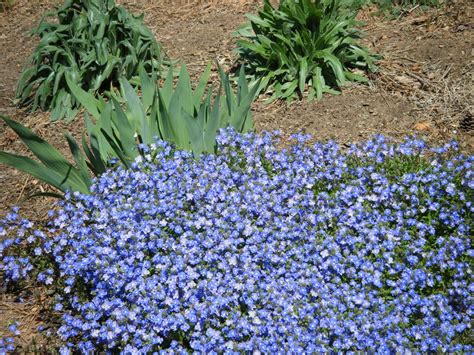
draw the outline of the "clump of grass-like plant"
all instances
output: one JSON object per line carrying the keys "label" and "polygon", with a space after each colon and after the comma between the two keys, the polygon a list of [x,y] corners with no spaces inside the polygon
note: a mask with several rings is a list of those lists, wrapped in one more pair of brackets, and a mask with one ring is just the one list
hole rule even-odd
{"label": "clump of grass-like plant", "polygon": [[[32,110],[39,108],[52,111],[52,121],[63,119],[72,120],[76,115],[80,107],[79,103],[71,93],[65,79],[66,73],[69,73],[73,81],[87,91],[96,95],[118,85],[120,76],[129,79],[138,76],[138,70],[141,66],[148,72],[161,70],[163,59],[161,48],[151,32],[143,23],[143,16],[134,16],[121,6],[116,6],[113,0],[67,0],[58,10],[48,14],[33,32],[40,37],[40,42],[29,59],[28,65],[23,72],[17,87],[16,96],[18,105],[28,107]],[[46,20],[52,17],[58,20],[51,22]]]}
{"label": "clump of grass-like plant", "polygon": [[355,11],[351,11],[341,5],[339,0],[322,1],[300,0],[302,1],[282,0],[278,8],[274,8],[268,0],[264,0],[264,6],[257,16],[248,14],[249,23],[235,33],[242,38],[238,42],[237,51],[244,62],[248,73],[252,75],[255,80],[261,78],[260,90],[272,92],[271,99],[292,99],[307,93],[310,100],[315,96],[320,99],[324,92],[337,93],[341,86],[350,81],[368,81],[365,77],[353,71],[353,69],[375,70],[374,62],[376,58],[357,42],[360,33],[356,28]]}

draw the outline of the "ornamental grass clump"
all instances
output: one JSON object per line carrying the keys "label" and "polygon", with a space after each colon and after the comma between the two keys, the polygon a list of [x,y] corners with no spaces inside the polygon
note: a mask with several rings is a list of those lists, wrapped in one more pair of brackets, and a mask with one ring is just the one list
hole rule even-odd
{"label": "ornamental grass clump", "polygon": [[[143,23],[143,16],[134,16],[121,6],[116,6],[113,0],[67,0],[58,10],[48,14],[33,32],[40,37],[40,42],[29,59],[27,66],[22,74],[17,87],[16,98],[18,105],[27,107],[33,111],[39,108],[45,111],[51,111],[51,121],[64,119],[73,120],[81,106],[69,89],[65,77],[68,73],[74,82],[88,92],[98,95],[105,91],[118,86],[118,78],[124,77],[130,80],[138,75],[139,68],[143,66],[148,73],[154,71],[161,72],[164,59],[160,46],[151,32]],[[57,18],[55,22],[46,22],[51,17]]]}
{"label": "ornamental grass clump", "polygon": [[128,168],[118,167],[103,174],[93,185],[91,195],[70,193],[51,216],[55,219],[46,233],[37,231],[14,211],[6,217],[1,234],[17,236],[2,243],[3,270],[8,281],[29,277],[57,290],[56,310],[63,314],[58,333],[70,350],[91,351],[111,350],[148,352],[152,350],[214,352],[308,353],[352,350],[403,353],[410,351],[473,351],[470,337],[473,305],[472,267],[473,157],[460,155],[453,144],[433,150],[420,140],[409,139],[397,146],[379,137],[343,152],[334,142],[307,147],[304,136],[297,136],[297,143],[288,149],[277,150],[272,135],[240,135],[229,129],[219,134],[217,155],[202,155],[199,159],[162,141],[143,149],[147,152]]}
{"label": "ornamental grass clump", "polygon": [[249,89],[243,67],[241,68],[234,92],[228,75],[219,66],[220,85],[217,90],[207,84],[212,70],[209,63],[194,89],[187,68],[183,63],[175,86],[174,74],[170,71],[160,87],[155,75],[149,76],[141,69],[140,80],[141,95],[140,97],[127,80],[120,79],[121,95],[110,93],[111,99],[108,103],[96,99],[79,87],[67,75],[67,81],[72,92],[94,118],[94,123],[86,113],[86,121],[88,133],[103,161],[113,158],[119,158],[126,167],[141,153],[137,143],[152,144],[157,138],[170,142],[180,149],[192,151],[196,158],[202,153],[214,153],[216,148],[216,136],[220,128],[233,127],[237,132],[246,133],[254,129],[251,111],[251,105],[257,92],[257,86]]}
{"label": "ornamental grass clump", "polygon": [[260,90],[267,91],[272,94],[269,101],[277,99],[293,99],[306,93],[310,101],[315,95],[319,100],[325,92],[337,94],[340,87],[349,81],[368,81],[365,77],[353,71],[353,69],[375,70],[374,61],[378,58],[372,55],[357,42],[360,33],[355,27],[358,23],[355,19],[356,11],[342,6],[339,0],[303,0],[299,1],[289,0],[281,0],[278,8],[273,8],[269,0],[264,0],[264,6],[257,16],[248,14],[249,23],[235,33],[242,38],[238,42],[237,51],[246,67],[248,73],[255,79],[261,79]]}

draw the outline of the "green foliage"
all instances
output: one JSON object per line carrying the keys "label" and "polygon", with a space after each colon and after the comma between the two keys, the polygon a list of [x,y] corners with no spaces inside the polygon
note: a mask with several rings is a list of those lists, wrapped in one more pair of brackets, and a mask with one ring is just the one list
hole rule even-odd
{"label": "green foliage", "polygon": [[183,64],[175,87],[171,70],[161,87],[156,85],[156,76],[149,77],[144,70],[140,71],[141,98],[126,79],[120,81],[121,95],[111,95],[111,100],[105,104],[80,88],[68,75],[67,80],[72,92],[86,109],[95,119],[95,124],[90,118],[86,117],[88,133],[104,161],[114,157],[119,158],[126,166],[140,154],[137,143],[153,144],[156,138],[171,142],[181,149],[192,151],[197,156],[203,152],[214,153],[218,129],[231,126],[239,132],[250,132],[253,128],[250,107],[258,87],[248,88],[243,67],[240,72],[236,95],[232,90],[228,76],[220,69],[221,88],[215,93],[207,85],[211,71],[210,64],[202,75],[196,88],[193,90],[187,68]]}
{"label": "green foliage", "polygon": [[[0,151],[0,162],[7,165],[29,174],[38,179],[64,192],[68,189],[88,194],[91,183],[91,179],[86,161],[76,142],[70,135],[66,134],[66,137],[75,160],[75,165],[70,163],[62,154],[30,130],[19,123],[0,115],[0,117],[5,123],[14,130],[23,142],[27,145],[30,150],[39,160],[39,162],[30,158]],[[99,171],[92,164],[88,164],[93,172],[98,173]]]}
{"label": "green foliage", "polygon": [[303,0],[299,1],[282,0],[278,8],[273,8],[268,0],[264,0],[264,6],[257,16],[248,14],[249,23],[235,33],[243,38],[238,41],[237,51],[245,63],[247,69],[254,79],[261,78],[260,90],[270,90],[274,93],[270,99],[292,99],[296,96],[301,97],[306,90],[310,101],[315,95],[319,100],[324,92],[337,93],[339,88],[346,82],[355,80],[365,82],[366,78],[350,70],[354,68],[374,70],[376,57],[368,53],[366,49],[358,44],[359,32],[356,28],[355,12],[342,7],[339,0]]}
{"label": "green foliage", "polygon": [[91,172],[97,176],[103,173],[109,167],[113,158],[118,159],[126,166],[142,153],[138,143],[153,144],[157,138],[172,142],[179,148],[190,150],[197,156],[204,152],[214,152],[216,144],[216,136],[219,128],[230,126],[240,132],[248,132],[253,130],[250,106],[258,88],[249,89],[242,68],[236,94],[232,90],[228,76],[220,68],[221,86],[217,93],[207,86],[212,66],[207,67],[196,88],[192,89],[189,74],[183,65],[175,88],[172,70],[170,71],[162,87],[158,87],[156,74],[149,76],[144,68],[140,69],[139,81],[141,90],[141,97],[126,79],[120,78],[121,95],[109,93],[110,100],[106,102],[102,97],[98,99],[78,86],[72,74],[66,73],[66,79],[72,93],[94,118],[95,122],[86,114],[88,138],[82,137],[82,149],[70,134],[65,134],[75,163],[70,162],[48,143],[17,122],[0,116],[3,121],[14,130],[39,161],[5,152],[0,152],[0,162],[27,173],[64,192],[68,190],[88,193],[91,182]]}
{"label": "green foliage", "polygon": [[[65,118],[69,121],[75,117],[80,106],[66,85],[65,74],[68,73],[73,81],[85,90],[95,95],[118,85],[119,78],[123,76],[129,79],[138,75],[138,67],[144,67],[149,73],[153,70],[159,71],[163,62],[160,47],[153,35],[143,23],[143,16],[132,16],[123,7],[115,5],[113,0],[66,0],[63,6],[46,16],[33,32],[40,37],[40,42],[29,60],[29,64],[23,72],[17,87],[16,97],[18,104],[35,110],[39,108],[52,111],[52,121]],[[56,17],[58,21],[52,22],[45,21],[50,17]]]}

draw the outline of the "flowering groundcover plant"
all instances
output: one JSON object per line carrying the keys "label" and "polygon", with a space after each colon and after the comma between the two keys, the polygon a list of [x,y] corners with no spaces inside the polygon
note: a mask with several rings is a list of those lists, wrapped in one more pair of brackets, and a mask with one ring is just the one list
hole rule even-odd
{"label": "flowering groundcover plant", "polygon": [[472,258],[474,253],[471,245],[474,179],[472,169],[473,157],[459,154],[454,143],[433,150],[420,140],[410,139],[396,146],[381,136],[343,152],[335,143],[305,145],[306,137],[298,135],[292,148],[277,149],[274,135],[240,135],[229,129],[220,133],[217,155],[203,155],[198,159],[161,141],[150,147],[142,146],[143,154],[128,171],[120,166],[101,175],[92,186],[92,194],[67,194],[47,231],[40,231],[14,211],[3,220],[2,234],[17,236],[2,243],[4,277],[11,282],[29,277],[58,290],[56,309],[64,314],[58,333],[68,349],[91,350],[151,351],[162,350],[235,353],[248,351],[309,353],[334,350],[419,351],[473,351],[470,337],[473,308]]}

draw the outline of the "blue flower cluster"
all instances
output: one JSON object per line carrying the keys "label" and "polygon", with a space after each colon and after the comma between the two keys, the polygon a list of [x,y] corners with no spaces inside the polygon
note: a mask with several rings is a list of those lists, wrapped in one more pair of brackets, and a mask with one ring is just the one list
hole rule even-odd
{"label": "blue flower cluster", "polygon": [[0,355],[4,355],[9,354],[7,353],[15,350],[14,342],[14,338],[10,337],[3,338],[5,339],[0,338]]}
{"label": "blue flower cluster", "polygon": [[33,264],[10,253],[16,242],[31,244],[35,259],[49,257],[51,264],[35,274],[39,280],[63,289],[55,307],[63,316],[59,334],[71,346],[82,350],[118,349],[124,352],[162,350],[235,353],[252,351],[297,353],[375,349],[380,352],[431,351],[473,351],[469,335],[474,310],[472,273],[473,249],[471,243],[474,182],[473,157],[457,154],[455,143],[433,150],[421,141],[411,138],[396,146],[381,136],[343,152],[335,143],[305,145],[306,137],[298,134],[294,145],[286,149],[276,149],[276,137],[269,134],[243,136],[227,129],[218,136],[218,153],[194,159],[189,153],[175,150],[165,142],[142,148],[144,153],[129,170],[119,167],[104,174],[95,182],[92,195],[69,194],[54,215],[54,237],[27,233],[17,240],[4,242],[4,269],[9,279],[19,278]]}
{"label": "blue flower cluster", "polygon": [[[15,350],[15,344],[14,346],[15,341],[14,337],[10,336],[4,338],[0,338],[0,355],[5,355]],[[18,323],[13,323],[9,325],[8,330],[8,331],[13,334],[10,334],[16,336],[20,335],[20,331],[17,329]]]}

